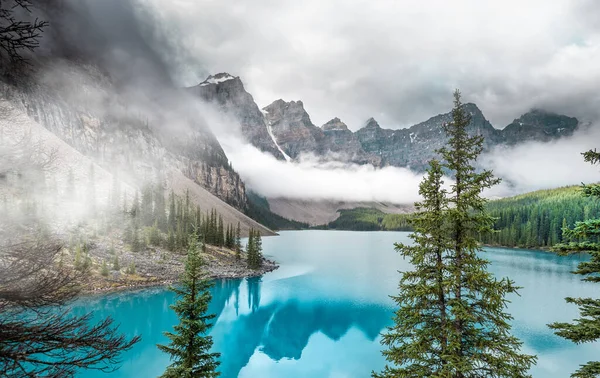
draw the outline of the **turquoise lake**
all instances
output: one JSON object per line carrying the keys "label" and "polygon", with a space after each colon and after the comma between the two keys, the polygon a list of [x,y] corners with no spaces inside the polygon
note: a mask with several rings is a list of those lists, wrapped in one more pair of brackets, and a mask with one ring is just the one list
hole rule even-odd
{"label": "turquoise lake", "polygon": [[[212,291],[213,295],[210,311],[216,315],[215,324],[211,332],[214,342],[214,349],[222,354],[220,370],[222,377],[284,377],[288,378],[313,377],[339,378],[350,377],[369,377],[371,371],[381,369],[386,362],[380,354],[379,334],[390,324],[395,307],[388,295],[395,293],[400,276],[398,271],[411,268],[394,250],[393,242],[409,242],[406,232],[288,231],[278,236],[263,239],[264,255],[280,263],[279,269],[260,278],[217,281]],[[538,355],[538,364],[530,370],[534,378],[567,378],[580,364],[600,357],[600,344],[575,345],[554,335],[545,325],[555,321],[568,321],[577,316],[577,307],[564,303],[564,296],[598,296],[597,285],[581,282],[579,277],[570,273],[582,259],[578,256],[562,257],[547,252],[494,248],[487,248],[484,256],[491,261],[490,269],[498,276],[508,276],[521,286],[520,296],[513,296],[508,311],[514,316],[513,333],[525,342],[524,351]],[[92,312],[99,317],[111,316],[121,325],[120,330],[127,335],[142,335],[142,341],[122,356],[124,362],[118,371],[108,374],[92,371],[81,372],[80,377],[155,377],[161,374],[169,363],[168,356],[158,351],[155,344],[168,342],[161,332],[171,330],[177,319],[168,306],[174,302],[174,294],[160,288],[81,299],[74,306],[74,313]]]}

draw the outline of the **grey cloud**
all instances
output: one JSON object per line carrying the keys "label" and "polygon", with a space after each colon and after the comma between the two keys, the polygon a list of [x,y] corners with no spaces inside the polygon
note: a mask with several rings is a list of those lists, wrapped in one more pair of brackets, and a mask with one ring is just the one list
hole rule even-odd
{"label": "grey cloud", "polygon": [[525,2],[513,0],[484,2],[472,0],[450,2],[438,0],[422,3],[383,0],[276,2],[271,0],[243,1],[132,0],[139,21],[153,30],[155,47],[170,64],[171,74],[180,85],[194,85],[210,73],[226,71],[240,76],[261,107],[278,98],[303,101],[318,125],[338,115],[353,129],[357,129],[370,115],[378,118],[383,126],[396,128],[407,126],[448,110],[448,99],[454,87],[462,88],[466,100],[476,102],[496,127],[502,127],[532,107],[543,107],[583,118],[595,116],[596,96],[593,90],[600,83],[600,66],[581,63],[597,61],[600,56],[599,31],[592,17],[594,2],[582,0],[532,1]]}

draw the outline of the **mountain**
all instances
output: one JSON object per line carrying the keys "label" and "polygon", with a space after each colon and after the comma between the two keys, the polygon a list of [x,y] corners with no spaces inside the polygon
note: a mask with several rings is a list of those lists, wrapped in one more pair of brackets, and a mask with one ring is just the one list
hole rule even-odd
{"label": "mountain", "polygon": [[514,145],[524,140],[548,141],[562,137],[572,135],[577,128],[579,123],[577,119],[544,111],[544,110],[535,109],[527,113],[516,119],[502,130],[505,144]]}
{"label": "mountain", "polygon": [[276,144],[263,114],[254,101],[253,97],[246,91],[239,77],[235,77],[226,73],[219,73],[221,74],[211,75],[204,81],[198,85],[186,89],[191,93],[208,102],[215,103],[225,112],[235,117],[240,124],[242,133],[247,140],[262,151],[270,153],[278,159],[284,160],[284,156]]}
{"label": "mountain", "polygon": [[128,179],[135,187],[145,182],[158,180],[168,172],[179,172],[187,178],[228,204],[243,212],[247,210],[248,205],[245,186],[239,176],[231,167],[228,159],[218,141],[206,125],[187,115],[185,108],[190,107],[189,95],[174,88],[162,88],[162,92],[148,98],[130,88],[126,91],[114,84],[113,80],[95,66],[60,60],[46,60],[43,66],[36,66],[17,79],[0,81],[0,96],[5,98],[35,121],[79,152],[108,170]]}
{"label": "mountain", "polygon": [[278,145],[293,159],[298,158],[301,153],[306,152],[311,152],[321,156],[322,153],[322,145],[325,135],[323,131],[313,124],[308,114],[305,110],[302,101],[296,101],[286,102],[280,99],[263,108],[266,121],[269,126]]}
{"label": "mountain", "polygon": [[[433,117],[425,121],[405,129],[392,130],[382,129],[372,117],[364,127],[358,130],[356,134],[366,152],[381,157],[383,165],[388,165],[400,167],[409,167],[416,170],[423,170],[431,159],[436,155],[435,151],[445,145],[446,137],[443,128],[443,124],[451,122],[452,118],[451,113],[445,113]],[[471,135],[478,134],[485,136],[484,145],[485,149],[498,144],[502,141],[501,130],[496,129],[487,121],[478,107],[473,103],[463,105],[472,118],[468,131]]]}
{"label": "mountain", "polygon": [[[124,175],[125,171],[103,163],[92,154],[82,153],[83,148],[77,148],[45,127],[31,116],[23,105],[0,97],[0,129],[4,142],[30,140],[32,149],[42,148],[42,153],[54,156],[56,166],[52,168],[51,175],[45,178],[50,188],[61,194],[71,179],[79,189],[86,188],[91,179],[89,172],[93,172],[94,199],[98,208],[104,208],[116,205],[110,203],[112,190],[117,182],[126,203],[131,203],[138,184],[133,177]],[[264,235],[273,235],[272,231],[253,220],[217,197],[185,175],[174,166],[170,169],[165,166],[163,179],[165,187],[182,197],[188,194],[192,202],[201,206],[205,209],[215,209],[223,218],[225,224],[235,224],[239,221],[243,233],[247,235],[250,228],[259,229]],[[55,205],[61,205],[60,209],[51,214],[51,224],[61,228],[61,232],[66,232],[65,230],[73,219],[83,220],[91,215],[85,209],[90,207],[88,193],[76,192],[66,199],[59,201],[50,195],[45,200],[49,203],[44,206],[49,210]],[[142,164],[135,164],[136,169],[151,169]],[[0,195],[6,189],[6,185],[0,185]],[[160,148],[155,146],[154,152],[161,154]],[[78,135],[91,134],[91,129]]]}
{"label": "mountain", "polygon": [[[192,90],[203,99],[218,102],[224,111],[229,112],[242,122],[242,131],[245,138],[261,150],[270,153],[278,159],[283,155],[292,159],[298,159],[304,154],[313,155],[322,160],[335,160],[360,164],[371,164],[377,167],[387,166],[408,167],[417,171],[423,171],[431,159],[436,156],[436,150],[447,142],[442,126],[452,120],[451,113],[440,114],[408,128],[394,130],[382,128],[375,119],[371,118],[357,132],[352,132],[337,116],[320,127],[314,125],[302,101],[285,101],[280,99],[263,108],[261,115],[251,96],[244,90],[240,78],[224,73],[210,77]],[[463,106],[472,118],[468,130],[470,134],[484,136],[484,149],[488,150],[500,145],[513,145],[530,141],[544,142],[572,135],[580,122],[575,118],[535,109],[521,116],[503,129],[494,128],[476,104],[468,103]]]}

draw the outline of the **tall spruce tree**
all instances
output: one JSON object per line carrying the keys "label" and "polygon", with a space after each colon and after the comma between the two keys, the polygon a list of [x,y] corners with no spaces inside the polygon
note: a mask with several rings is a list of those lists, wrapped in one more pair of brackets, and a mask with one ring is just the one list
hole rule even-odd
{"label": "tall spruce tree", "polygon": [[208,279],[204,270],[204,262],[200,254],[200,246],[196,237],[190,235],[187,260],[180,287],[171,287],[178,297],[177,302],[171,306],[180,319],[180,323],[174,327],[174,332],[166,332],[165,334],[171,341],[169,345],[157,345],[160,350],[170,355],[173,362],[161,377],[176,378],[216,377],[220,374],[216,370],[219,364],[218,359],[221,354],[209,352],[212,346],[212,336],[206,336],[211,326],[210,322],[215,316],[207,313],[211,297],[209,289],[213,284]]}
{"label": "tall spruce tree", "polygon": [[239,261],[241,258],[241,229],[240,222],[238,222],[235,233],[235,245],[236,259]]}
{"label": "tall spruce tree", "polygon": [[448,236],[447,223],[444,217],[447,206],[446,192],[442,187],[442,169],[438,160],[432,160],[425,179],[421,182],[419,193],[424,200],[415,204],[417,212],[411,220],[414,231],[410,236],[414,240],[414,245],[396,244],[396,250],[414,266],[415,270],[403,273],[399,286],[400,294],[392,297],[399,308],[396,312],[394,319],[395,323],[382,338],[382,344],[388,348],[382,353],[393,366],[386,366],[381,374],[373,374],[377,377],[409,377],[452,376],[448,361],[443,360],[448,346],[448,334],[452,326],[448,314],[448,263],[445,253],[452,246]]}
{"label": "tall spruce tree", "polygon": [[[568,228],[563,220],[563,239],[576,241],[556,245],[553,249],[563,254],[586,252],[591,255],[590,260],[579,264],[577,268],[573,273],[584,276],[583,280],[590,282],[600,282],[600,232],[600,219],[592,219],[576,223],[573,229]],[[581,318],[575,319],[573,323],[554,323],[549,325],[557,335],[577,343],[593,342],[600,339],[600,299],[566,297],[567,303],[575,304],[579,307]],[[600,361],[589,361],[581,366],[571,377],[576,378],[591,378],[600,377]],[[593,184],[589,185],[583,185],[582,190],[584,196],[600,199],[600,184]],[[595,150],[583,153],[585,161],[595,164],[600,163],[600,153]]]}
{"label": "tall spruce tree", "polygon": [[255,270],[260,268],[262,265],[262,243],[260,234],[258,230],[250,229],[248,242],[247,247],[247,262],[248,268]]}
{"label": "tall spruce tree", "polygon": [[[425,200],[419,204],[420,212],[415,221],[414,246],[397,245],[400,252],[409,257],[415,266],[414,272],[404,273],[400,285],[400,293],[395,299],[400,307],[394,319],[396,323],[383,338],[385,356],[393,365],[374,377],[437,377],[460,378],[491,377],[529,377],[528,370],[537,358],[520,352],[521,342],[509,333],[511,316],[504,311],[508,301],[505,296],[518,291],[512,281],[506,278],[499,280],[487,271],[488,261],[476,255],[481,249],[476,236],[492,231],[493,221],[484,208],[486,202],[481,193],[499,182],[490,171],[477,172],[473,165],[482,150],[483,136],[469,136],[467,128],[471,121],[460,100],[460,91],[454,93],[453,121],[443,127],[449,139],[446,147],[439,151],[445,162],[440,166],[434,161],[420,190]],[[454,176],[454,183],[448,192],[443,191],[440,183],[442,168]]]}

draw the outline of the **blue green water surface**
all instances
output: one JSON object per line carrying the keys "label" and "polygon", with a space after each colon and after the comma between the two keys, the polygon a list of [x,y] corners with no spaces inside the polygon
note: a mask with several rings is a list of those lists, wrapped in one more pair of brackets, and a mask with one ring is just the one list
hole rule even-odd
{"label": "blue green water surface", "polygon": [[[390,323],[395,308],[388,295],[396,293],[399,271],[410,267],[393,249],[393,242],[408,242],[407,233],[396,232],[290,231],[277,236],[263,239],[264,254],[280,263],[279,269],[260,278],[218,281],[214,288],[210,311],[216,315],[215,325],[211,332],[214,339],[214,349],[222,354],[220,370],[223,377],[283,377],[287,378],[322,377],[332,378],[368,377],[371,371],[381,369],[385,363],[380,353],[379,335]],[[535,378],[567,377],[580,364],[592,359],[600,359],[600,344],[575,345],[556,336],[545,325],[554,321],[568,321],[577,315],[576,307],[564,303],[565,296],[596,296],[600,294],[593,284],[581,282],[577,276],[570,274],[582,257],[561,257],[550,253],[510,249],[488,248],[485,257],[492,261],[490,269],[498,276],[508,276],[521,286],[520,296],[512,296],[509,310],[514,317],[513,333],[525,342],[524,350],[538,355],[538,363],[531,372]],[[150,289],[141,291],[86,298],[76,302],[75,313],[91,311],[98,317],[112,316],[121,326],[120,330],[128,335],[142,335],[142,341],[123,356],[124,363],[118,371],[107,375],[93,371],[81,372],[80,377],[157,377],[169,363],[169,358],[154,346],[158,343],[167,343],[162,331],[171,330],[177,319],[169,306],[174,300],[173,294],[163,289]]]}

